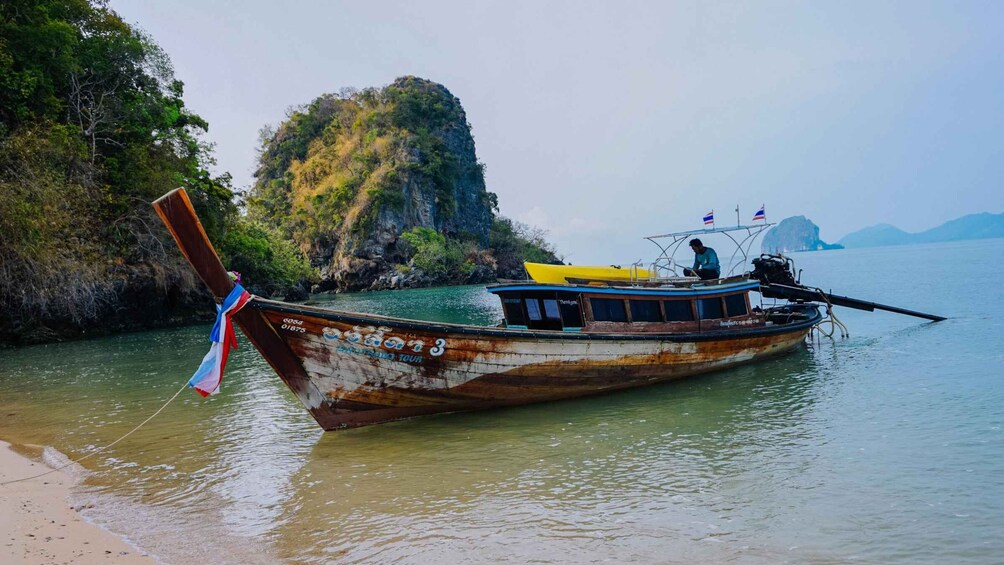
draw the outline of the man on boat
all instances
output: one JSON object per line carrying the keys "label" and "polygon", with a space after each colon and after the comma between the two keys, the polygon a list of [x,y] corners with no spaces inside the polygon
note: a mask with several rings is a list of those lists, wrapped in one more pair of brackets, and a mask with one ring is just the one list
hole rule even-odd
{"label": "man on boat", "polygon": [[720,267],[717,255],[714,249],[704,246],[700,239],[695,238],[688,243],[695,254],[695,261],[692,269],[684,269],[684,276],[698,276],[703,280],[712,279],[720,278]]}

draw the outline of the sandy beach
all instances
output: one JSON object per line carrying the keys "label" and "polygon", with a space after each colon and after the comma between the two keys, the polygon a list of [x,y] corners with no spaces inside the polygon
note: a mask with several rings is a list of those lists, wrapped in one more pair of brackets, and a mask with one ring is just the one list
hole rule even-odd
{"label": "sandy beach", "polygon": [[[74,479],[60,471],[36,479],[0,486],[0,564],[85,564],[104,563],[129,564],[152,564],[158,562],[116,535],[86,521],[70,506],[69,495]],[[46,465],[14,451],[8,443],[0,441],[0,483],[39,474],[49,469]]]}

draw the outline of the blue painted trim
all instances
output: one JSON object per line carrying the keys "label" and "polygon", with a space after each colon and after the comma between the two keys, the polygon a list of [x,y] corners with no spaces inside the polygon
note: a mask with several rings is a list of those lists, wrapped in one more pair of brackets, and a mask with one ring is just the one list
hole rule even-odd
{"label": "blue painted trim", "polygon": [[707,295],[720,295],[740,291],[754,290],[760,286],[759,281],[752,281],[747,283],[715,286],[706,288],[672,289],[657,289],[640,287],[635,289],[626,289],[599,287],[577,286],[562,286],[534,284],[493,287],[486,289],[488,293],[497,294],[503,292],[552,291],[571,293],[605,294],[643,296],[664,296],[683,297]]}
{"label": "blue painted trim", "polygon": [[[590,332],[569,332],[549,330],[529,330],[476,326],[412,320],[374,315],[345,312],[312,306],[285,303],[264,299],[255,299],[249,303],[248,308],[308,316],[355,325],[389,325],[400,328],[443,333],[448,336],[463,335],[530,338],[539,340],[638,341],[694,342],[737,339],[753,336],[777,335],[806,330],[819,322],[822,318],[818,305],[813,303],[800,304],[789,306],[789,310],[806,316],[806,320],[770,326],[747,328],[723,328],[681,333],[663,332],[594,333]],[[631,324],[624,324],[626,330]]]}
{"label": "blue painted trim", "polygon": [[566,327],[562,329],[564,330],[562,331],[569,332],[581,332],[583,328],[579,327]]}

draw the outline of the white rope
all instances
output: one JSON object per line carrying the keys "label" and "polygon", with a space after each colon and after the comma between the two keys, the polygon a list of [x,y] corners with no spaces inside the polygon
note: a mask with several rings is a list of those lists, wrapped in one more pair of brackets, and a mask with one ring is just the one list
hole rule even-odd
{"label": "white rope", "polygon": [[[63,465],[33,476],[2,482],[0,482],[0,486],[4,486],[41,477],[66,468],[107,450],[117,444],[131,435],[158,415],[189,386],[187,382],[169,399],[155,412],[145,420],[128,432],[114,441],[107,445],[69,462]],[[250,297],[241,307],[225,314],[228,318],[241,310],[253,301],[257,297],[249,293]]]}
{"label": "white rope", "polygon": [[117,444],[135,432],[158,415],[188,387],[187,382],[166,402],[155,412],[145,420],[124,435],[107,445],[69,462],[63,465],[33,476],[2,482],[0,486],[4,486],[41,477],[66,468],[79,462],[89,458],[110,448]]}
{"label": "white rope", "polygon": [[[821,335],[832,338],[834,333],[839,329],[841,338],[848,338],[850,334],[846,325],[839,320],[833,310],[833,307],[825,293],[820,289],[816,289],[827,305],[826,313],[828,317],[816,324],[814,328],[818,330]],[[829,324],[829,330],[827,333],[823,328],[823,324]]]}

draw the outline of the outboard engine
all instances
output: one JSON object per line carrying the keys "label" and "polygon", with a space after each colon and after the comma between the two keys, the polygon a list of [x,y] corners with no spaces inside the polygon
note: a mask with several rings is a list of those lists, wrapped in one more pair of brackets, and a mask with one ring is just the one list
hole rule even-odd
{"label": "outboard engine", "polygon": [[750,275],[758,280],[764,285],[773,284],[779,284],[791,286],[800,286],[796,280],[793,272],[794,268],[793,261],[783,255],[763,254],[758,258],[753,259],[752,263],[754,268]]}

